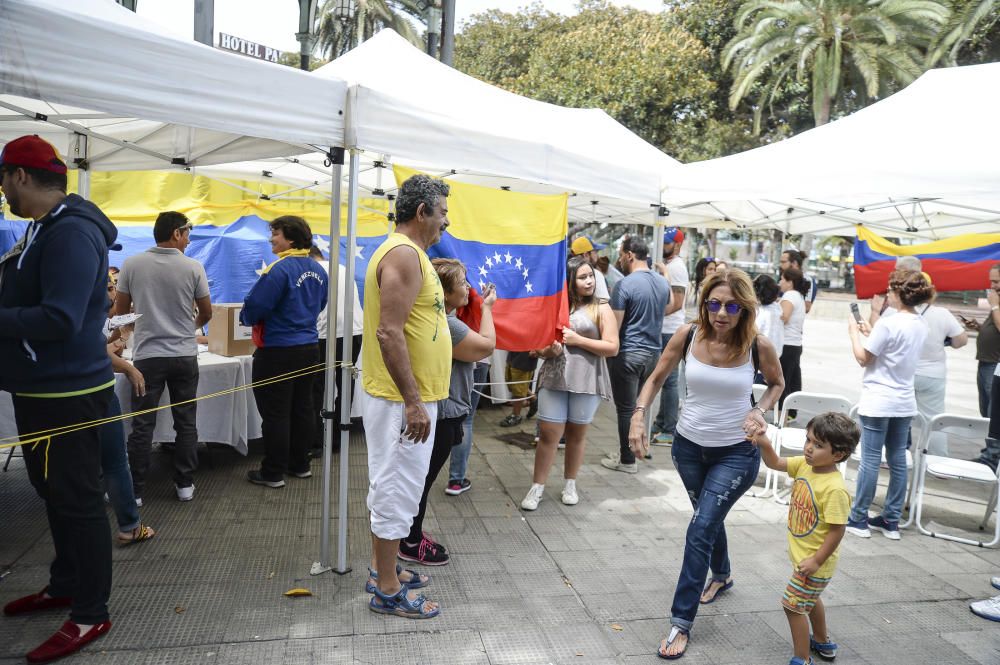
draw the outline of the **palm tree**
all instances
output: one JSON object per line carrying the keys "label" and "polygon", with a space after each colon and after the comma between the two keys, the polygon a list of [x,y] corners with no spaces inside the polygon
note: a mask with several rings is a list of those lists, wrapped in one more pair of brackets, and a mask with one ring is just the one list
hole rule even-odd
{"label": "palm tree", "polygon": [[375,33],[384,28],[391,28],[416,46],[423,48],[425,42],[411,19],[415,19],[419,24],[424,22],[424,6],[429,3],[422,3],[417,0],[356,0],[356,9],[350,20],[344,22],[336,16],[334,10],[338,0],[324,0],[317,15],[316,22],[317,41],[321,55],[333,59],[345,53],[359,43],[372,37]]}
{"label": "palm tree", "polygon": [[949,7],[934,0],[748,0],[734,19],[738,32],[723,50],[723,68],[735,67],[734,80],[729,99],[731,109],[756,89],[761,90],[755,109],[754,132],[759,132],[762,110],[776,101],[789,83],[809,83],[816,126],[829,122],[835,101],[843,94],[850,93],[869,98],[881,96],[911,82],[924,71],[927,48],[949,17]]}
{"label": "palm tree", "polygon": [[932,67],[941,62],[950,65],[956,64],[958,54],[964,44],[971,38],[978,27],[993,13],[992,20],[996,21],[998,17],[994,13],[998,6],[998,0],[953,0],[951,4],[952,13],[948,21],[941,30],[929,49],[927,59],[927,66]]}

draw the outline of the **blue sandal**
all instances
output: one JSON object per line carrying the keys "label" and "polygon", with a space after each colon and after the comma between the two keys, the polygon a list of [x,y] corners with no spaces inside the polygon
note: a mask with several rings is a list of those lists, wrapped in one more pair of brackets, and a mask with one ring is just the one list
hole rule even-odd
{"label": "blue sandal", "polygon": [[424,611],[424,605],[426,600],[422,594],[411,600],[407,596],[408,588],[407,584],[402,584],[400,591],[392,595],[386,595],[376,588],[369,604],[370,610],[377,613],[388,614],[415,619],[428,619],[437,616],[440,612],[440,608]]}
{"label": "blue sandal", "polygon": [[[406,583],[409,589],[425,588],[431,581],[430,576],[423,575],[412,569],[404,569],[411,574],[411,581]],[[370,594],[374,593],[377,587],[378,573],[369,567],[369,577],[365,584],[365,591]],[[396,568],[397,576],[404,571],[403,567],[397,563]]]}
{"label": "blue sandal", "polygon": [[[728,582],[724,582],[722,587],[720,587],[712,597],[712,598],[706,601],[700,601],[700,604],[712,604],[719,596],[733,587],[734,582],[731,578]],[[706,585],[703,591],[703,594],[709,591],[712,585],[718,583],[718,580],[710,580]]]}
{"label": "blue sandal", "polygon": [[789,665],[814,665],[814,662],[811,657],[805,660],[798,657],[794,657],[789,661]]}
{"label": "blue sandal", "polygon": [[818,655],[821,659],[828,661],[833,661],[837,655],[838,645],[832,641],[828,642],[817,642],[810,634],[810,649]]}
{"label": "blue sandal", "polygon": [[665,655],[658,647],[656,654],[659,658],[669,660],[675,660],[680,658],[685,654],[690,642],[690,638],[689,631],[683,629],[677,626],[671,626],[671,630],[666,641],[666,648],[670,647],[678,635],[683,634],[688,638],[688,642],[685,645],[684,651],[674,655]]}

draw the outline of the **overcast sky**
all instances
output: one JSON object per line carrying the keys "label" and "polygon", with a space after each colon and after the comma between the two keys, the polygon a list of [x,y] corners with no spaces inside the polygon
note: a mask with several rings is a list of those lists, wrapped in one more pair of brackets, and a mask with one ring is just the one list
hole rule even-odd
{"label": "overcast sky", "polygon": [[[215,0],[215,29],[239,37],[285,51],[298,51],[299,47],[294,36],[298,29],[298,0]],[[193,33],[194,0],[137,0],[138,14],[169,28],[175,33],[190,37]],[[458,24],[471,15],[495,8],[510,12],[529,4],[529,0],[456,0]],[[663,0],[613,0],[613,4],[630,6],[655,12],[662,9]],[[549,10],[563,14],[574,13],[576,0],[546,0],[542,3]]]}

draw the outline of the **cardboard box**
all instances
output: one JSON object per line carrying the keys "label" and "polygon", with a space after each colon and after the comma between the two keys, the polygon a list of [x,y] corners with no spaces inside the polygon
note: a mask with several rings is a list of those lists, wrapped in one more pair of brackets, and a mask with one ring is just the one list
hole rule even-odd
{"label": "cardboard box", "polygon": [[213,317],[209,323],[208,340],[209,352],[228,357],[252,354],[256,348],[252,340],[252,328],[239,324],[239,316],[242,309],[242,303],[213,303]]}

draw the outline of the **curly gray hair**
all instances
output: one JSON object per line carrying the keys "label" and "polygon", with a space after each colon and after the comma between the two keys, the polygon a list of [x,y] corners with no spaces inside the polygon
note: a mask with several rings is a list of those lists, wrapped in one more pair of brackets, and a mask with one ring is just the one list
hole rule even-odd
{"label": "curly gray hair", "polygon": [[439,197],[448,197],[450,189],[449,185],[443,181],[421,174],[409,177],[400,187],[396,199],[396,218],[397,224],[402,224],[412,221],[416,216],[419,205],[423,203],[427,212],[433,211],[438,202]]}

